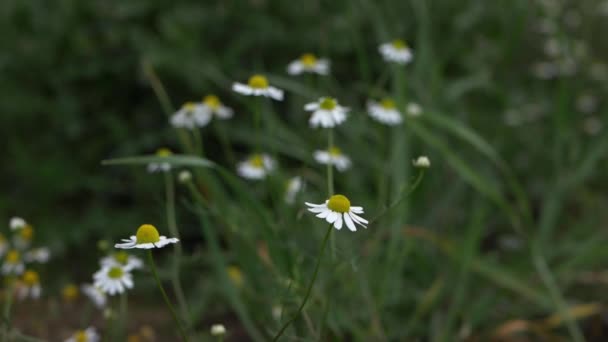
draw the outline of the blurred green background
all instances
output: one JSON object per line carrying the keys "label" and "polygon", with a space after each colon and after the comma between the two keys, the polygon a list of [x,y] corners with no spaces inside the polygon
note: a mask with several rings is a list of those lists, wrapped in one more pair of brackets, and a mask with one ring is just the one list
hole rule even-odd
{"label": "blurred green background", "polygon": [[[605,276],[608,211],[606,111],[608,3],[604,1],[513,0],[307,1],[146,1],[4,0],[0,4],[0,133],[3,150],[3,165],[0,169],[0,218],[6,221],[13,215],[23,216],[35,225],[41,238],[61,260],[85,251],[100,238],[124,236],[144,221],[162,221],[162,184],[157,176],[144,176],[145,169],[102,167],[100,161],[109,158],[153,153],[160,146],[178,147],[177,141],[142,69],[146,62],[155,69],[175,106],[212,92],[243,113],[242,99],[229,92],[233,80],[244,80],[254,71],[266,71],[274,83],[298,95],[310,93],[285,74],[286,63],[309,51],[332,59],[332,73],[328,85],[345,104],[363,107],[365,97],[378,93],[385,67],[377,52],[378,43],[404,37],[415,50],[415,62],[408,67],[409,96],[431,113],[425,130],[417,130],[416,152],[429,154],[434,165],[411,207],[413,222],[464,244],[479,243],[479,253],[495,264],[510,260],[504,267],[517,273],[528,268],[530,260],[522,256],[522,239],[512,232],[517,220],[527,216],[532,224],[519,229],[543,247],[550,264],[556,267],[561,290],[581,301],[596,301],[605,292]],[[430,270],[427,276],[415,276],[421,284],[438,281],[434,272],[444,257],[435,249],[417,255]],[[488,219],[478,242],[467,241],[463,232],[480,206]],[[503,210],[506,202],[515,208],[525,207],[520,218]],[[298,112],[294,103],[277,104],[278,112]],[[223,154],[211,149],[210,158],[226,163]],[[212,145],[217,139],[211,130],[203,139]],[[587,284],[588,276],[604,280]]]}

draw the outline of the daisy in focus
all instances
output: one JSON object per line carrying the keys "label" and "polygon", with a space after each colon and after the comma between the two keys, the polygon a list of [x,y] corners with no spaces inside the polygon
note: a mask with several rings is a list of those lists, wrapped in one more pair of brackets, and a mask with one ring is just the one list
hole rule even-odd
{"label": "daisy in focus", "polygon": [[142,224],[138,229],[135,235],[130,237],[130,239],[122,239],[123,242],[115,244],[115,248],[124,249],[130,249],[135,248],[142,249],[161,248],[169,244],[176,243],[180,240],[176,238],[168,238],[165,236],[161,236],[155,226],[148,224]]}
{"label": "daisy in focus", "polygon": [[322,97],[316,102],[306,104],[304,109],[313,113],[309,121],[310,126],[314,128],[320,126],[324,128],[329,128],[334,127],[344,122],[347,117],[348,108],[340,106],[336,99],[329,97]]}
{"label": "daisy in focus", "polygon": [[25,267],[23,262],[21,258],[21,254],[16,250],[9,250],[6,255],[4,262],[1,269],[2,273],[6,275],[12,274],[16,274],[18,275],[23,273]]}
{"label": "daisy in focus", "polygon": [[82,293],[90,299],[94,303],[97,308],[101,309],[105,307],[107,302],[107,297],[105,293],[98,287],[91,284],[82,284],[81,289]]}
{"label": "daisy in focus", "polygon": [[388,43],[384,43],[379,46],[379,51],[383,57],[385,61],[405,65],[412,61],[413,57],[412,51],[407,44],[402,40],[398,39]]}
{"label": "daisy in focus", "polygon": [[294,204],[295,202],[296,197],[298,194],[303,188],[303,182],[301,178],[302,177],[297,176],[288,180],[286,187],[286,191],[285,194],[284,199],[287,204]]}
{"label": "daisy in focus", "polygon": [[287,70],[288,74],[293,75],[299,75],[303,73],[315,73],[321,75],[325,75],[329,74],[330,64],[328,60],[323,58],[318,59],[315,55],[310,53],[304,54],[298,59],[288,64]]}
{"label": "daisy in focus", "polygon": [[279,101],[283,101],[283,90],[274,87],[270,85],[267,78],[262,75],[257,74],[250,77],[247,84],[235,82],[232,87],[233,91],[244,95],[251,96],[262,96],[271,98]]}
{"label": "daisy in focus", "polygon": [[17,230],[24,228],[27,224],[27,223],[23,218],[19,217],[12,217],[9,222],[9,225],[10,229],[14,231]]}
{"label": "daisy in focus", "polygon": [[265,154],[253,154],[244,161],[240,162],[237,166],[237,170],[238,174],[244,178],[248,179],[257,180],[264,179],[275,167],[275,161],[269,156]]}
{"label": "daisy in focus", "polygon": [[69,338],[64,341],[66,342],[97,342],[101,339],[94,327],[89,327],[85,330],[81,330],[77,331]]}
{"label": "daisy in focus", "polygon": [[28,270],[24,272],[16,290],[16,294],[19,299],[23,300],[29,297],[33,299],[38,299],[42,293],[38,273],[34,271]]}
{"label": "daisy in focus", "polygon": [[105,257],[100,260],[101,266],[111,267],[115,265],[120,266],[128,270],[139,269],[143,268],[143,261],[135,256],[131,255],[124,251],[119,251]]}
{"label": "daisy in focus", "polygon": [[392,99],[386,98],[378,102],[370,100],[368,103],[368,112],[370,116],[375,120],[381,123],[388,125],[397,125],[402,122],[402,118],[401,114],[399,110],[397,110],[395,102]]}
{"label": "daisy in focus", "polygon": [[133,287],[134,285],[131,273],[122,267],[114,265],[116,266],[104,267],[93,275],[94,282],[94,286],[98,287],[103,292],[110,295],[120,294]]}
{"label": "daisy in focus", "polygon": [[308,210],[313,213],[316,213],[318,218],[325,219],[328,223],[333,224],[334,228],[340,230],[345,223],[348,229],[354,232],[357,230],[355,225],[359,225],[365,228],[368,221],[357,215],[364,213],[363,208],[359,206],[351,206],[349,199],[343,195],[338,194],[332,196],[322,204],[304,203],[309,207]]}
{"label": "daisy in focus", "polygon": [[[162,162],[155,162],[147,164],[147,168],[148,172],[152,173],[161,172],[167,172],[171,170],[171,165],[170,163]],[[167,148],[161,148],[156,151],[156,156],[159,157],[168,157],[172,155],[173,154],[171,150]]]}
{"label": "daisy in focus", "polygon": [[332,147],[328,150],[318,150],[314,152],[314,158],[318,163],[327,165],[328,164],[335,166],[338,171],[342,172],[350,168],[351,164],[350,158],[342,153],[340,149],[336,147]]}

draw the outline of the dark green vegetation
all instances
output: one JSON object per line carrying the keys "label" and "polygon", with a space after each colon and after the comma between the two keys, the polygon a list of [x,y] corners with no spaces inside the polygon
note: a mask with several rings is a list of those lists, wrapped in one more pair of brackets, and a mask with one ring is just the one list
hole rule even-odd
{"label": "dark green vegetation", "polygon": [[[608,206],[606,181],[608,146],[605,108],[608,48],[605,37],[608,10],[597,1],[449,0],[292,2],[288,1],[44,1],[3,0],[0,6],[0,131],[4,161],[0,173],[0,219],[21,215],[37,227],[38,245],[47,243],[56,257],[43,277],[50,296],[67,280],[86,281],[97,266],[93,247],[101,237],[115,240],[131,235],[142,222],[154,223],[167,235],[163,176],[147,174],[142,166],[100,166],[103,159],[150,154],[162,145],[184,153],[143,68],[153,68],[170,96],[173,108],[213,92],[236,111],[235,119],[220,126],[229,137],[237,160],[251,152],[254,141],[249,100],[230,91],[232,81],[245,81],[253,72],[265,72],[273,84],[286,90],[287,101],[273,104],[263,146],[279,156],[282,169],[275,183],[250,183],[206,171],[198,177],[212,204],[207,215],[198,215],[187,187],[178,188],[176,204],[185,253],[181,272],[198,330],[206,332],[208,323],[228,316],[228,330],[246,328],[248,336],[272,336],[280,326],[271,316],[271,307],[283,304],[289,317],[301,302],[326,225],[281,203],[283,178],[301,173],[309,186],[299,199],[319,203],[326,199],[324,168],[313,163],[312,151],[325,145],[325,135],[308,127],[302,105],[320,94],[331,94],[353,110],[348,122],[336,130],[336,142],[355,164],[350,171],[336,176],[336,189],[364,208],[369,220],[400,195],[399,189],[412,182],[418,174],[409,161],[420,154],[428,154],[433,165],[416,191],[366,230],[335,232],[336,257],[327,259],[304,316],[288,334],[315,340],[319,335],[358,340],[453,340],[475,337],[485,341],[510,319],[539,320],[556,313],[564,318],[555,325],[541,323],[537,337],[593,340],[597,308],[576,322],[571,306],[605,302]],[[368,120],[364,110],[366,98],[391,94],[393,73],[377,54],[377,44],[397,38],[406,39],[414,49],[414,62],[404,68],[408,90],[395,95],[421,104],[425,114],[415,121],[408,118],[398,132]],[[332,76],[320,79],[314,89],[306,78],[286,76],[285,65],[307,51],[332,60]],[[207,158],[234,171],[234,161],[220,149],[218,131],[208,127],[202,130]],[[239,266],[244,276],[243,289],[232,288],[219,270],[227,264]],[[201,225],[219,236],[220,246],[209,246],[209,236],[202,236]],[[78,271],[63,266],[77,254],[82,260]],[[148,278],[135,291],[140,294],[154,293]],[[262,242],[269,250],[271,262],[258,257]]]}

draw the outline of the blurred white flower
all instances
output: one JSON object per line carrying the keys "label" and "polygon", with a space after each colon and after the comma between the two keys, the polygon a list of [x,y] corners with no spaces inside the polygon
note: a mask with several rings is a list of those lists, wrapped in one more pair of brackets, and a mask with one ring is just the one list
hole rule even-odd
{"label": "blurred white flower", "polygon": [[413,57],[412,51],[409,47],[403,40],[398,39],[388,43],[384,43],[379,46],[379,50],[385,61],[390,62],[394,62],[400,64],[407,64],[412,61]]}
{"label": "blurred white flower", "polygon": [[48,248],[44,247],[39,247],[41,248],[36,248],[29,251],[25,253],[24,257],[24,261],[29,263],[33,262],[42,263],[46,263],[49,261],[50,257],[50,251]]}
{"label": "blurred white flower", "polygon": [[27,224],[27,223],[23,218],[19,217],[12,217],[9,222],[9,226],[12,231],[24,228]]}
{"label": "blurred white flower", "polygon": [[210,116],[215,116],[219,119],[225,120],[232,118],[233,114],[233,110],[223,104],[217,96],[212,94],[204,96],[202,103],[203,108],[206,112],[210,113]]}
{"label": "blurred white flower", "polygon": [[[152,163],[149,163],[147,167],[148,172],[152,173],[161,172],[167,172],[171,170],[171,164],[166,162],[156,162]],[[168,157],[172,155],[172,151],[170,149],[166,148],[161,148],[156,151],[156,156],[161,157]]]}
{"label": "blurred white flower", "polygon": [[142,249],[161,248],[169,244],[176,243],[180,240],[176,238],[168,238],[165,236],[160,236],[158,231],[155,226],[148,224],[142,224],[138,229],[135,235],[130,237],[130,239],[122,239],[123,242],[115,244],[115,248],[124,249],[131,249],[133,248]]}
{"label": "blurred white flower", "polygon": [[98,287],[100,290],[109,295],[113,295],[122,293],[129,289],[133,288],[134,285],[131,273],[121,266],[114,265],[109,267],[104,267],[93,275],[94,282],[94,286]]}
{"label": "blurred white flower", "polygon": [[406,110],[406,114],[411,117],[417,117],[421,115],[422,113],[422,108],[419,104],[414,102],[411,102],[407,104]]}
{"label": "blurred white flower", "polygon": [[119,251],[112,254],[101,259],[100,263],[102,267],[120,266],[129,271],[143,268],[143,261],[139,258],[135,256],[131,255],[124,251]]}
{"label": "blurred white flower", "polygon": [[328,223],[333,224],[334,228],[340,230],[344,222],[350,231],[356,231],[356,224],[363,226],[365,229],[367,223],[369,222],[356,214],[364,214],[363,208],[359,206],[351,206],[349,199],[343,195],[338,194],[332,196],[322,204],[305,203],[308,207],[309,211],[317,214],[316,217],[326,220]]}
{"label": "blurred white flower", "polygon": [[287,204],[294,204],[297,194],[302,190],[303,186],[303,182],[301,178],[302,177],[297,176],[288,180],[284,199]]}
{"label": "blurred white flower", "polygon": [[429,168],[431,165],[431,163],[428,157],[426,156],[420,156],[414,160],[413,161],[413,165],[418,168]]}
{"label": "blurred white flower", "polygon": [[235,82],[232,87],[233,91],[244,95],[251,96],[262,96],[271,98],[279,101],[283,100],[283,91],[270,85],[266,77],[262,75],[252,75],[249,79],[247,84]]}
{"label": "blurred white flower", "polygon": [[280,321],[282,316],[283,310],[282,306],[278,305],[274,305],[271,312],[272,316],[275,320]]}
{"label": "blurred white flower", "polygon": [[240,162],[237,166],[237,170],[238,174],[244,178],[256,180],[263,179],[274,169],[275,163],[273,159],[269,156],[265,154],[253,154],[244,161]]}
{"label": "blurred white flower", "polygon": [[26,270],[23,275],[17,286],[16,290],[16,294],[19,299],[23,300],[27,298],[37,299],[40,297],[42,290],[40,285],[39,276],[37,272],[30,270]]}
{"label": "blurred white flower", "polygon": [[222,336],[226,334],[226,330],[223,324],[213,324],[211,327],[210,332],[212,336]]}
{"label": "blurred white flower", "polygon": [[170,124],[174,127],[178,128],[193,129],[196,127],[203,127],[207,125],[211,119],[212,115],[211,114],[202,103],[188,102],[183,104],[181,108],[170,117]]}
{"label": "blurred white flower", "polygon": [[178,181],[183,184],[186,183],[190,182],[192,178],[192,175],[190,171],[186,170],[182,170],[178,175]]}
{"label": "blurred white flower", "polygon": [[327,165],[328,164],[335,166],[337,170],[342,172],[350,168],[351,164],[350,158],[342,153],[340,149],[336,147],[332,147],[328,150],[319,150],[315,151],[313,155],[315,160],[319,163]]}
{"label": "blurred white flower", "polygon": [[14,274],[18,275],[23,273],[25,268],[23,261],[22,261],[20,252],[16,250],[9,250],[6,255],[1,269],[3,275],[10,275]]}
{"label": "blurred white flower", "polygon": [[107,297],[105,293],[98,287],[91,284],[83,284],[81,287],[81,291],[94,303],[96,307],[100,309],[105,307],[107,302]]}
{"label": "blurred white flower", "polygon": [[402,121],[402,117],[400,112],[396,108],[395,102],[392,99],[386,98],[378,102],[372,100],[368,101],[368,114],[375,120],[381,123],[388,125],[399,125]]}
{"label": "blurred white flower", "polygon": [[320,126],[324,128],[329,128],[334,127],[344,122],[347,116],[348,108],[339,105],[336,99],[329,97],[322,97],[316,102],[306,104],[304,109],[313,113],[309,121],[310,126],[314,128]]}
{"label": "blurred white flower", "polygon": [[329,71],[330,64],[328,60],[323,58],[319,59],[313,54],[309,53],[306,53],[297,60],[293,61],[288,65],[287,70],[288,74],[293,75],[298,75],[304,73],[314,73],[322,75],[327,75]]}
{"label": "blurred white flower", "polygon": [[97,342],[101,339],[100,338],[95,328],[93,327],[89,327],[85,330],[81,330],[77,331],[69,338],[64,341],[66,342]]}

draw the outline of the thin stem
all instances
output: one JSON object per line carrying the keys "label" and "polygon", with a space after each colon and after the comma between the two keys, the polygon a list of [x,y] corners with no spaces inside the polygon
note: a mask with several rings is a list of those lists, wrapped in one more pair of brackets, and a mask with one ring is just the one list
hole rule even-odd
{"label": "thin stem", "polygon": [[123,338],[127,336],[128,310],[128,300],[127,293],[125,290],[120,296],[120,304],[121,326],[121,332],[120,330],[121,336],[119,337]]}
{"label": "thin stem", "polygon": [[181,323],[180,322],[176,312],[169,299],[163,287],[159,277],[157,271],[152,252],[152,249],[148,249],[148,258],[150,266],[158,287],[162,295],[164,300],[170,311],[175,322],[182,337],[184,342],[188,342],[188,337]]}
{"label": "thin stem", "polygon": [[255,152],[257,153],[261,153],[261,138],[262,134],[261,129],[261,101],[260,97],[255,97],[254,100],[254,124],[256,137],[254,138],[256,139],[255,146]]}
{"label": "thin stem", "polygon": [[3,334],[4,338],[8,338],[9,333],[11,325],[11,321],[10,316],[13,298],[13,294],[14,290],[13,282],[11,282],[8,286],[6,293],[6,301],[4,307],[3,317],[4,319],[3,330]]}
{"label": "thin stem", "polygon": [[[330,197],[334,194],[333,177],[333,167],[332,163],[328,163],[327,166],[327,181],[328,193],[328,197]],[[332,153],[331,152],[331,150],[334,146],[333,140],[333,128],[329,128],[328,131],[328,152]]]}
{"label": "thin stem", "polygon": [[[182,311],[182,315],[188,324],[190,324],[189,319],[189,313],[186,300],[180,278],[180,267],[183,250],[180,244],[176,244],[174,251],[173,264],[171,276],[173,290],[174,290],[180,310]],[[168,172],[165,175],[166,208],[166,211],[169,231],[171,235],[179,239],[180,237],[179,231],[177,227],[175,211],[175,188],[172,173]]]}
{"label": "thin stem", "polygon": [[201,136],[200,129],[201,128],[196,127],[191,131],[193,131],[194,143],[194,147],[195,153],[202,157],[204,157],[204,148]]}
{"label": "thin stem", "polygon": [[330,224],[328,228],[324,238],[317,258],[317,262],[314,271],[313,276],[308,286],[304,299],[298,309],[295,315],[284,324],[277,334],[273,339],[273,341],[277,341],[281,336],[290,324],[294,322],[298,318],[307,302],[309,298],[314,284],[317,277],[318,271],[321,263],[322,257],[330,235],[333,229],[333,224]]}

